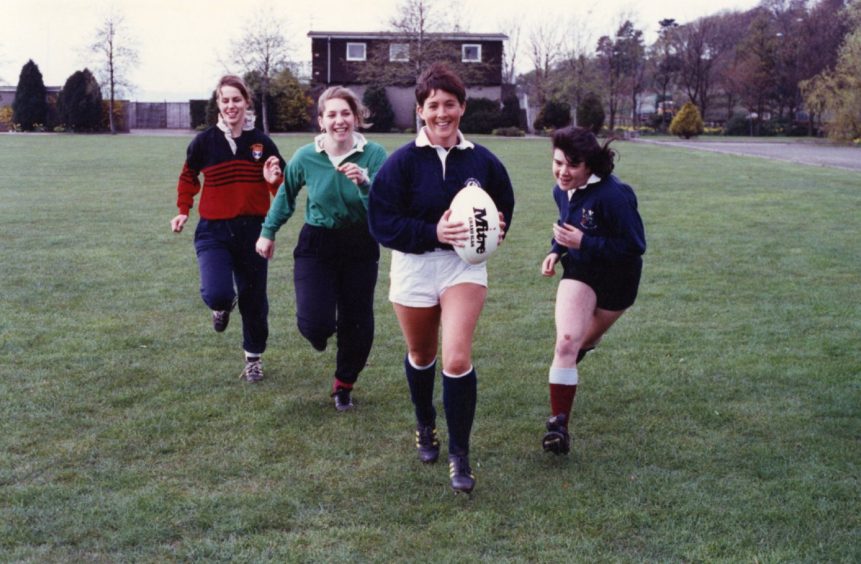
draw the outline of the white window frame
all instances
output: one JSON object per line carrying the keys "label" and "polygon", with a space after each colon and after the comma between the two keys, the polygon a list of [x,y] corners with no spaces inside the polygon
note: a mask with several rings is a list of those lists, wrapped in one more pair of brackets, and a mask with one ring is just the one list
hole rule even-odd
{"label": "white window frame", "polygon": [[[462,62],[467,63],[476,63],[481,62],[482,58],[482,44],[462,44]],[[474,48],[477,53],[477,58],[467,58],[467,49]]]}
{"label": "white window frame", "polygon": [[389,43],[389,62],[409,62],[409,43]]}
{"label": "white window frame", "polygon": [[[366,43],[362,42],[348,42],[346,45],[346,61],[366,61],[367,55],[367,47]],[[351,49],[356,47],[361,47],[362,52],[361,56],[351,56]]]}

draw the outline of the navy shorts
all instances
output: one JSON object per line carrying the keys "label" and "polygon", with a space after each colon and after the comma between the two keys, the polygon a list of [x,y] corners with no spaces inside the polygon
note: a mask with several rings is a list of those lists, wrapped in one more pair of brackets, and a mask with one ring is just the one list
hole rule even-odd
{"label": "navy shorts", "polygon": [[597,297],[597,307],[609,311],[621,311],[630,307],[636,300],[642,269],[642,261],[621,266],[613,265],[586,265],[579,263],[572,264],[563,260],[563,279],[569,279],[581,281],[593,289]]}

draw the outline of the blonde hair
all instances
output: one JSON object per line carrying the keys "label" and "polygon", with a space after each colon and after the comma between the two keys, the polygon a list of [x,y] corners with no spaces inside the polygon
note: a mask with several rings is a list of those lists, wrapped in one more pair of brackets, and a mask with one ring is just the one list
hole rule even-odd
{"label": "blonde hair", "polygon": [[341,86],[333,86],[326,89],[320,96],[318,100],[318,116],[322,117],[325,109],[326,102],[333,99],[342,99],[347,103],[356,118],[356,123],[358,128],[366,128],[373,125],[367,121],[370,113],[354,92],[348,88]]}

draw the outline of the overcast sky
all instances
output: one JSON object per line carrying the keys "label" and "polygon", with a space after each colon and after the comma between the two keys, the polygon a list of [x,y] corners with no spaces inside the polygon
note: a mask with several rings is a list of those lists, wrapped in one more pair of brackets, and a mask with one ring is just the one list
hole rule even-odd
{"label": "overcast sky", "polygon": [[[241,35],[252,14],[265,5],[286,22],[295,60],[306,61],[310,59],[309,31],[384,31],[400,4],[400,0],[272,0],[268,3],[258,0],[3,0],[1,4],[4,23],[0,41],[0,83],[16,84],[23,65],[31,58],[38,65],[46,85],[61,86],[72,73],[85,67],[92,69],[99,65],[85,47],[94,40],[95,31],[112,10],[123,15],[139,55],[139,64],[130,75],[137,89],[126,97],[142,101],[183,100],[208,97],[217,78],[227,70],[236,72],[242,69],[231,68],[230,43]],[[659,19],[674,18],[682,24],[723,10],[747,10],[757,5],[759,0],[537,0],[461,0],[457,3],[464,31],[508,33],[511,20],[522,22],[521,48],[525,42],[529,27],[544,22],[566,22],[575,17],[588,23],[588,32],[594,44],[601,35],[613,34],[624,15],[646,33],[647,43],[653,42]],[[518,58],[520,70],[527,70],[528,60],[524,52]]]}

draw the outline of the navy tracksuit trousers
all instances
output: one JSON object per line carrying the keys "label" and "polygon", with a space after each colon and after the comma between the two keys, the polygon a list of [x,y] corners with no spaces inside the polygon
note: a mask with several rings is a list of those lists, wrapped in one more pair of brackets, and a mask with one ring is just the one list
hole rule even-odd
{"label": "navy tracksuit trousers", "polygon": [[242,320],[243,348],[247,353],[261,354],[265,351],[268,334],[268,314],[267,281],[268,261],[256,253],[255,244],[260,234],[263,217],[255,216],[242,216],[226,220],[212,220],[200,219],[195,232],[195,248],[199,265],[201,286],[200,291],[203,300],[211,310],[228,310],[233,307],[234,299],[238,296],[238,305]]}
{"label": "navy tracksuit trousers", "polygon": [[318,350],[323,350],[332,334],[336,334],[338,346],[335,377],[343,383],[353,384],[368,360],[374,337],[374,297],[380,254],[379,245],[371,236],[365,222],[347,228],[333,229],[304,225],[300,233],[294,252],[294,279],[296,298],[298,331]]}

